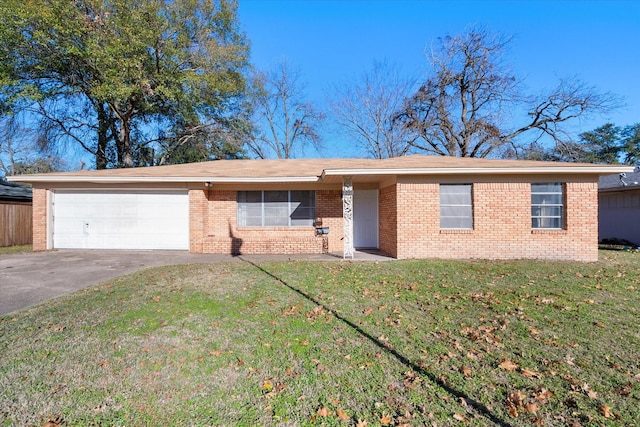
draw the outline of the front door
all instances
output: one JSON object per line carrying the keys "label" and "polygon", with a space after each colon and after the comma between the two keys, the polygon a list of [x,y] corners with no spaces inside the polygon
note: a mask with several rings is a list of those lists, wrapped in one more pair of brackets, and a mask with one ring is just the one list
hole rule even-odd
{"label": "front door", "polygon": [[378,248],[378,189],[372,190],[354,190],[354,197],[353,220],[354,246],[356,249],[361,248]]}

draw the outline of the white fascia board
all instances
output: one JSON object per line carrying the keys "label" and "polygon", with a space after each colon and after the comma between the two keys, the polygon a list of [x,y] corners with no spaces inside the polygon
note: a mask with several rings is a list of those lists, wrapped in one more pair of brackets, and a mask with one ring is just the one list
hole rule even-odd
{"label": "white fascia board", "polygon": [[16,182],[39,183],[53,182],[58,183],[107,183],[111,184],[124,183],[173,183],[177,182],[184,183],[202,182],[221,183],[272,183],[295,182],[318,182],[319,177],[261,177],[256,178],[246,177],[114,177],[100,176],[96,177],[82,176],[50,176],[27,175],[23,176],[16,176],[6,177],[10,181]]}
{"label": "white fascia board", "polygon": [[573,167],[562,166],[542,167],[520,167],[484,168],[480,167],[474,168],[413,168],[391,169],[332,169],[324,170],[321,177],[327,176],[387,175],[424,175],[447,174],[524,174],[568,173],[573,174],[577,173],[606,175],[624,172],[632,172],[635,168],[626,166],[603,168],[604,167],[593,165],[595,166]]}

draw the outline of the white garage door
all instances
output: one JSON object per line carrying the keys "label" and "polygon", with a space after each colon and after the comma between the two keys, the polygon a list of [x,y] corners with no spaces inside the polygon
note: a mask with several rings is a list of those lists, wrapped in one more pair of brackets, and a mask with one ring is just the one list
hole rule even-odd
{"label": "white garage door", "polygon": [[56,191],[53,196],[53,248],[122,249],[166,249],[189,250],[189,212],[188,193],[184,191],[101,191],[88,192],[84,191]]}

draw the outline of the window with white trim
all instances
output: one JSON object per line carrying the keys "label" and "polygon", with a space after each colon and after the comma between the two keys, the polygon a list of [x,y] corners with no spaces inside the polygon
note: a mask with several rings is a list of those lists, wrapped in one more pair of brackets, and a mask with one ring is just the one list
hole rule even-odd
{"label": "window with white trim", "polygon": [[533,229],[564,229],[564,202],[565,198],[564,191],[564,185],[561,183],[537,183],[531,185],[531,217]]}
{"label": "window with white trim", "polygon": [[473,229],[472,184],[440,184],[440,229]]}
{"label": "window with white trim", "polygon": [[313,226],[315,217],[315,191],[295,191],[284,190],[280,191],[238,191],[237,220],[238,226],[276,227],[281,226],[287,227]]}

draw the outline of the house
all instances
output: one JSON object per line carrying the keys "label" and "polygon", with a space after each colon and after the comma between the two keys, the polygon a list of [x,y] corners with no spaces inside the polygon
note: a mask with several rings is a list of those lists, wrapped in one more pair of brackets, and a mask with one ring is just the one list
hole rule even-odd
{"label": "house", "polygon": [[599,211],[599,230],[598,235],[600,241],[627,241],[640,246],[640,171],[604,176],[599,179],[598,193]]}
{"label": "house", "polygon": [[34,191],[34,251],[61,248],[151,249],[188,250],[195,253],[278,254],[338,252],[350,258],[357,249],[375,249],[394,258],[482,258],[505,259],[529,258],[597,261],[597,189],[599,176],[632,171],[626,166],[425,156],[415,155],[389,159],[222,160],[200,163],[141,168],[42,174],[13,177],[14,181],[32,183]]}
{"label": "house", "polygon": [[30,188],[7,182],[0,178],[0,247],[31,244],[32,240],[32,193]]}

